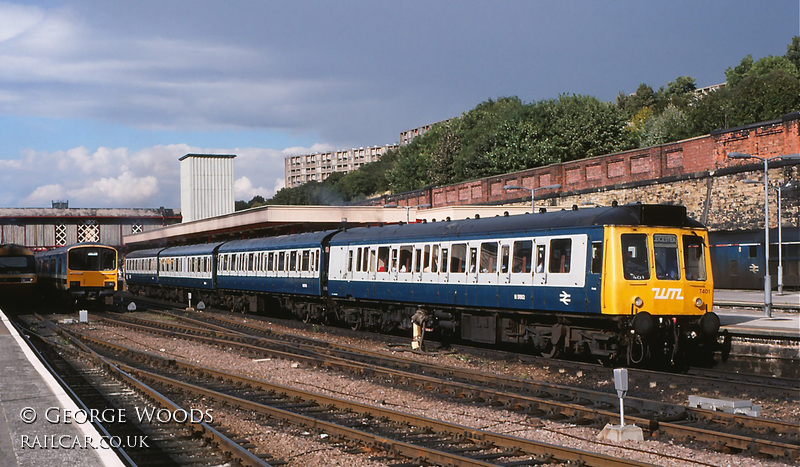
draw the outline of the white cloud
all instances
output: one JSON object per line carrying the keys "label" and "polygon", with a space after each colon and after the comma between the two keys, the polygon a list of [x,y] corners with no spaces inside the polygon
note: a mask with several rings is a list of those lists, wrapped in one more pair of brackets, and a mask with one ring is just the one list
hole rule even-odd
{"label": "white cloud", "polygon": [[[258,194],[269,200],[284,184],[284,158],[288,155],[310,153],[328,149],[328,145],[316,145],[310,148],[294,147],[281,150],[260,148],[201,148],[183,144],[153,146],[135,151],[123,147],[117,148],[102,147],[92,151],[84,147],[52,152],[26,151],[20,159],[0,160],[0,198],[5,204],[25,206],[49,206],[52,200],[69,200],[71,207],[144,207],[163,206],[175,208],[180,207],[180,164],[178,159],[187,153],[235,154],[234,165],[235,180],[234,187],[236,200],[248,201]],[[18,193],[28,193],[21,197]]]}
{"label": "white cloud", "polygon": [[8,41],[30,30],[43,20],[44,14],[41,8],[0,2],[0,42]]}

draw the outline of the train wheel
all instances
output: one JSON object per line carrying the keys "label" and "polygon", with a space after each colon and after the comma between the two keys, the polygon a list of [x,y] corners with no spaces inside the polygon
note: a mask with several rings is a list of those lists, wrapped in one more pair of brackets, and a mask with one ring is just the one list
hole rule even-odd
{"label": "train wheel", "polygon": [[562,353],[562,349],[560,343],[554,343],[550,340],[547,345],[540,351],[541,355],[546,358],[554,358],[560,356]]}
{"label": "train wheel", "polygon": [[361,317],[362,316],[357,316],[355,320],[349,323],[350,327],[351,330],[356,331],[360,330],[363,326],[363,321]]}

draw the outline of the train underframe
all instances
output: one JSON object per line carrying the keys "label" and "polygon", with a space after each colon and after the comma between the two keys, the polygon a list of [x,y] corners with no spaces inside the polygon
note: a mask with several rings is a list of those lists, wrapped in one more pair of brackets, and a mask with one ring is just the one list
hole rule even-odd
{"label": "train underframe", "polygon": [[410,333],[413,317],[421,308],[426,316],[424,327],[430,330],[429,336],[445,344],[455,341],[466,341],[488,346],[495,345],[521,348],[548,357],[565,357],[599,361],[605,364],[661,368],[665,367],[712,366],[716,352],[722,351],[723,358],[730,343],[726,335],[719,335],[719,321],[715,314],[709,312],[700,319],[696,316],[653,316],[645,312],[635,316],[619,315],[554,314],[546,312],[511,312],[504,310],[480,310],[463,308],[292,295],[246,294],[236,292],[191,290],[150,286],[130,286],[131,292],[182,303],[188,303],[188,293],[192,292],[192,302],[196,304],[202,301],[206,306],[248,313],[272,313],[279,309],[304,322],[343,326],[356,330],[369,330],[387,333]]}

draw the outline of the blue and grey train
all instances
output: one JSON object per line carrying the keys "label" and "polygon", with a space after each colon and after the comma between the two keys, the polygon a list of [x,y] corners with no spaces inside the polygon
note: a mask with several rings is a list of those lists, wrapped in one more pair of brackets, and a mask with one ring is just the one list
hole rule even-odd
{"label": "blue and grey train", "polygon": [[364,227],[130,252],[125,259],[126,278],[130,291],[185,302],[188,293],[210,305],[254,312],[264,311],[274,302],[306,321],[347,323],[350,327],[389,330],[410,328],[412,316],[421,308],[438,333],[486,345],[517,344],[529,346],[545,355],[580,354],[613,362],[677,362],[708,363],[718,345],[719,318],[712,312],[713,284],[706,229],[688,217],[683,206],[644,205],[638,204],[465,220]]}

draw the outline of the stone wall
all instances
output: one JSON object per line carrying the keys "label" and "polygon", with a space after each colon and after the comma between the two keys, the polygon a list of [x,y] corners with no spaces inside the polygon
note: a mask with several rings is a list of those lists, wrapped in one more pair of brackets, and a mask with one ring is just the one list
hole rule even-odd
{"label": "stone wall", "polygon": [[[690,214],[713,230],[759,229],[764,225],[763,163],[756,159],[741,160],[727,158],[728,153],[737,152],[768,158],[800,153],[800,112],[795,112],[780,119],[727,130],[718,130],[709,135],[663,145],[585,159],[439,187],[435,187],[368,200],[367,204],[431,205],[435,207],[452,205],[530,203],[530,193],[522,190],[505,190],[503,185],[519,185],[530,189],[560,183],[561,189],[536,191],[536,203],[561,206],[598,204],[608,205],[615,200],[621,204],[632,202],[682,204],[686,206]],[[790,182],[800,183],[800,161],[776,160],[770,163],[769,180],[773,186]],[[799,228],[800,224],[800,190],[784,191],[782,205],[782,226]],[[777,191],[770,190],[770,226],[777,227]],[[742,183],[747,179],[762,182],[758,184]]]}

